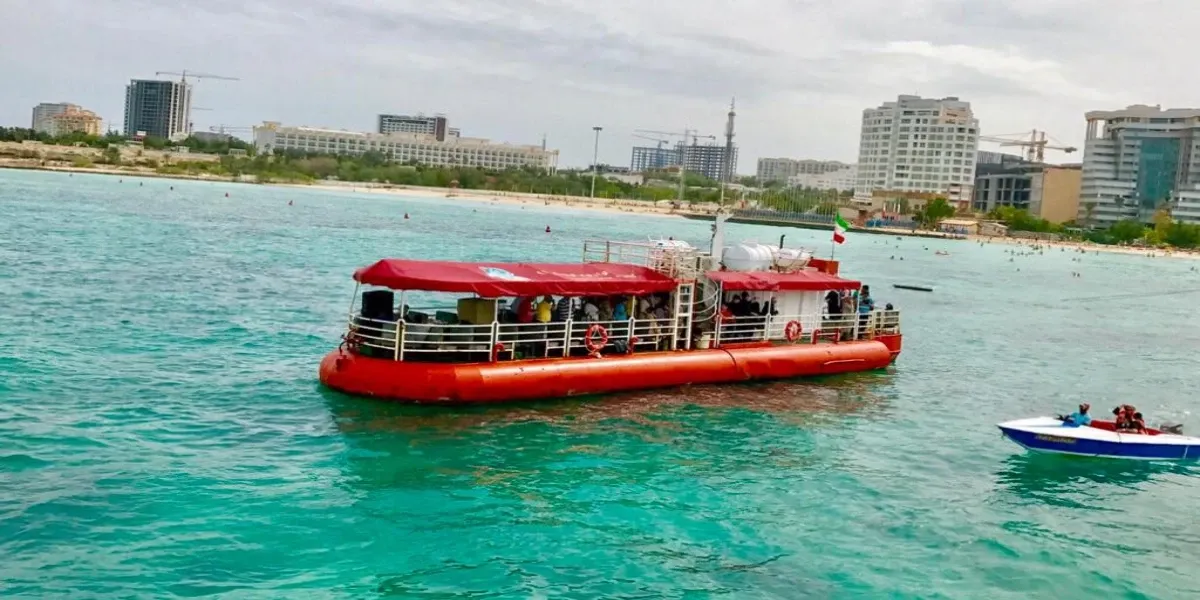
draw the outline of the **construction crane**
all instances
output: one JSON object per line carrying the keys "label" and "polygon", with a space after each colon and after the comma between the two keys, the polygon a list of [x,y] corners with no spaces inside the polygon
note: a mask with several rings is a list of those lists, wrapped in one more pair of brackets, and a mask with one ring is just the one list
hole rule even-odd
{"label": "construction crane", "polygon": [[670,140],[638,134],[634,133],[633,137],[640,139],[656,142],[657,144],[657,149],[661,150],[665,144],[669,144]]}
{"label": "construction crane", "polygon": [[198,79],[214,79],[232,81],[241,81],[237,78],[203,73],[190,72],[186,70],[183,70],[178,72],[162,71],[157,71],[155,76],[162,75],[171,75],[180,76],[180,83],[186,83],[188,76]]}
{"label": "construction crane", "polygon": [[699,139],[708,139],[716,141],[717,137],[713,135],[700,135],[694,130],[689,129],[682,132],[670,132],[650,130],[635,130],[634,132],[636,137],[643,137],[636,134],[653,134],[677,137],[682,137],[686,145],[690,139],[693,144]]}
{"label": "construction crane", "polygon": [[217,133],[250,132],[255,128],[243,126],[215,125],[210,127],[209,131]]}
{"label": "construction crane", "polygon": [[[1002,134],[995,136],[978,136],[979,141],[996,143],[1003,147],[1019,146],[1023,148],[1027,160],[1038,163],[1045,163],[1044,156],[1046,149],[1057,150],[1069,153],[1077,151],[1077,147],[1062,145],[1050,145],[1047,133],[1034,129],[1030,133]],[[1011,139],[1025,136],[1029,137],[1026,139]]]}

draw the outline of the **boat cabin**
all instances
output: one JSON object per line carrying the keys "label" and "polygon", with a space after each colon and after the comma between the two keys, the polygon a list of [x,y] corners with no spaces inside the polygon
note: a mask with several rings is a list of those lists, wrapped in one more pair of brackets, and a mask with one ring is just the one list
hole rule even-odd
{"label": "boat cabin", "polygon": [[[876,310],[860,314],[849,302],[862,284],[837,276],[835,264],[786,255],[787,265],[772,264],[768,270],[734,270],[683,242],[667,241],[636,242],[586,241],[582,263],[496,263],[384,259],[355,272],[356,288],[343,345],[366,357],[422,362],[493,362],[522,359],[697,350],[737,346],[812,343],[841,343],[899,332],[898,312]],[[830,312],[830,293],[839,299],[840,312]]]}

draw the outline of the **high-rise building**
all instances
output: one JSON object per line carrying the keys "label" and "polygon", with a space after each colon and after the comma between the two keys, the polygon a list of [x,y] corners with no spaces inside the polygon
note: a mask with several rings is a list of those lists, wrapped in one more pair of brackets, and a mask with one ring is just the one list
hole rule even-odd
{"label": "high-rise building", "polygon": [[80,108],[72,103],[41,103],[34,107],[32,113],[32,123],[31,128],[37,132],[50,134],[52,125],[51,119],[55,116],[63,113],[72,108],[76,109]]}
{"label": "high-rise building", "polygon": [[632,150],[630,168],[634,172],[642,172],[650,170],[660,170],[679,165],[679,154],[677,149],[673,148],[634,146]]}
{"label": "high-rise building", "polygon": [[1149,223],[1158,209],[1169,208],[1177,220],[1200,224],[1200,141],[1200,109],[1163,109],[1159,106],[1133,105],[1122,110],[1088,112],[1085,116],[1087,123],[1078,223],[1095,227],[1104,227],[1123,219],[1134,219]]}
{"label": "high-rise building", "polygon": [[709,144],[703,145],[693,142],[690,146],[679,142],[676,146],[676,153],[681,157],[687,172],[698,173],[716,181],[720,181],[723,172],[736,173],[737,157],[738,148],[732,145],[732,155],[726,163],[727,148],[725,145]]}
{"label": "high-rise building", "polygon": [[401,133],[410,133],[430,135],[443,142],[447,137],[461,137],[460,129],[448,127],[448,119],[440,114],[435,116],[380,114],[378,118],[377,132],[382,134]]}
{"label": "high-rise building", "polygon": [[837,161],[823,161],[807,159],[800,160],[788,158],[759,158],[757,165],[756,176],[760,183],[775,181],[787,181],[791,178],[800,175],[818,175],[843,170],[850,165]]}
{"label": "high-rise building", "polygon": [[190,84],[185,82],[150,80],[132,80],[126,89],[124,132],[126,136],[145,135],[168,139],[179,139],[188,135],[191,130],[191,103],[192,89]]}
{"label": "high-rise building", "polygon": [[943,194],[952,202],[965,205],[971,201],[971,188],[974,180],[978,137],[978,120],[974,117],[969,103],[954,97],[935,99],[902,94],[896,101],[863,110],[858,167],[858,179],[855,187],[856,197],[869,199],[874,191],[918,192]]}

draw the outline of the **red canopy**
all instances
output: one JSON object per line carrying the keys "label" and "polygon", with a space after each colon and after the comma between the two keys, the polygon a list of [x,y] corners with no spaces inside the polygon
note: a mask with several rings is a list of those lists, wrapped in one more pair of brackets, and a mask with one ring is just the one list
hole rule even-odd
{"label": "red canopy", "polygon": [[571,296],[628,294],[639,295],[673,290],[678,283],[672,278],[646,267],[628,264],[608,263],[557,264],[551,263],[478,263],[385,259],[356,271],[353,278],[360,283],[397,289],[448,292],[470,292],[487,298],[543,295],[547,294]]}
{"label": "red canopy", "polygon": [[711,280],[721,283],[724,291],[806,291],[851,290],[861,288],[861,282],[845,279],[816,270],[803,270],[789,273],[760,272],[713,271],[706,274]]}

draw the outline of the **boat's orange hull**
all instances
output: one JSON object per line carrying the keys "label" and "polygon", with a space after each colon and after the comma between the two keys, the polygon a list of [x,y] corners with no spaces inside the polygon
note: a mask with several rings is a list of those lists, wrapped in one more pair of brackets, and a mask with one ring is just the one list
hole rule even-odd
{"label": "boat's orange hull", "polygon": [[346,393],[414,403],[482,403],[542,399],[668,387],[835,374],[880,369],[892,363],[900,353],[901,335],[890,335],[867,341],[811,345],[749,345],[733,348],[588,357],[507,361],[491,363],[445,363],[407,362],[365,357],[338,349],[325,356],[320,366],[320,380],[327,386]]}

